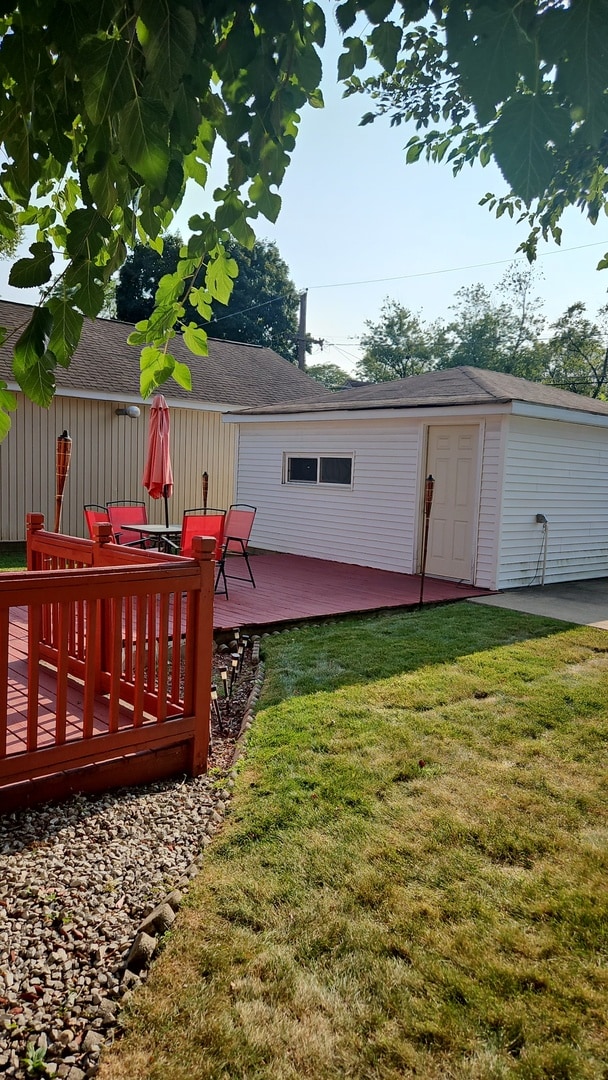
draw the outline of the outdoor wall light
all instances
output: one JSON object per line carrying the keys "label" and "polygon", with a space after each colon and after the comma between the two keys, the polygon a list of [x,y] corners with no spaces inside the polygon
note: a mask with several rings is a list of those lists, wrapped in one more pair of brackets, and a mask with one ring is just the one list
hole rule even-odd
{"label": "outdoor wall light", "polygon": [[132,419],[139,418],[140,414],[140,410],[138,406],[134,405],[128,405],[130,406],[120,407],[115,410],[116,415],[121,416],[127,416]]}

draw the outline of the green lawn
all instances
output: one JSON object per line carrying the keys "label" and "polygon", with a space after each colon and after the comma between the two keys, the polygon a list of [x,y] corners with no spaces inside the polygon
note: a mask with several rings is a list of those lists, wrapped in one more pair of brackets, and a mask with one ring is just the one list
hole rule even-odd
{"label": "green lawn", "polygon": [[5,571],[17,571],[26,569],[26,550],[24,544],[0,544],[0,572]]}
{"label": "green lawn", "polygon": [[136,996],[124,1039],[103,1057],[102,1080],[234,1080],[339,1080],[396,1080],[405,1076],[433,1080],[597,1080],[608,1076],[608,820],[608,634],[470,603],[411,613],[304,629],[264,639],[267,682],[237,782],[232,814],[209,856],[145,989]]}

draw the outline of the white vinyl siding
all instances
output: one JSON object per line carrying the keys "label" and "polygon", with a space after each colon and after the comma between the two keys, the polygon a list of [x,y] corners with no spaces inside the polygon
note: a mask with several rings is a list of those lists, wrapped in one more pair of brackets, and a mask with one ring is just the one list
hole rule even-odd
{"label": "white vinyl siding", "polygon": [[[149,404],[142,405],[139,420],[115,415],[119,402],[97,401],[56,396],[47,411],[35,405],[18,393],[18,410],[11,414],[12,428],[0,445],[0,541],[23,540],[26,512],[43,512],[49,529],[53,527],[55,494],[55,449],[57,436],[66,428],[72,438],[72,455],[69,475],[65,489],[61,530],[74,535],[84,535],[83,505],[117,499],[142,499],[147,503],[150,521],[164,521],[163,500],[150,500],[142,484],[142,479],[148,432]],[[202,505],[202,473],[207,470],[209,477],[208,505],[226,508],[234,499],[235,462],[238,432],[236,426],[224,424],[220,413],[170,407],[171,451],[174,480],[174,493],[169,505],[172,522],[180,523],[184,508]]]}
{"label": "white vinyl siding", "polygon": [[549,521],[545,583],[591,578],[608,574],[608,432],[605,428],[516,417],[510,418],[505,462],[502,523],[501,528],[499,588],[539,584],[542,567],[543,526],[535,521],[536,513],[543,513]]}
{"label": "white vinyl siding", "polygon": [[[238,492],[237,501],[255,505],[258,509],[251,543],[260,548],[409,573],[414,569],[419,492],[420,423],[378,419],[361,421],[339,421],[241,424],[240,429]],[[352,488],[338,485],[299,485],[282,483],[285,452],[316,455],[354,454]]]}

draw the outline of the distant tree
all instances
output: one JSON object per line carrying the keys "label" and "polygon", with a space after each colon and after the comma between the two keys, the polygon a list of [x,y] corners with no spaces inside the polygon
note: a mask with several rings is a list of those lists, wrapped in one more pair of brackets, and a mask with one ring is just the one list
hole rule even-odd
{"label": "distant tree", "polygon": [[328,390],[335,391],[343,388],[349,377],[348,373],[335,364],[331,363],[325,363],[321,364],[317,364],[306,367],[306,373],[326,387]]}
{"label": "distant tree", "polygon": [[448,323],[439,322],[434,325],[434,339],[431,347],[438,369],[465,365],[504,372],[533,380],[542,380],[544,374],[545,350],[541,336],[545,322],[540,312],[540,300],[530,295],[533,283],[532,271],[515,266],[509,269],[493,292],[478,284],[461,289],[456,294],[457,302],[452,309],[455,314]]}
{"label": "distant tree", "polygon": [[433,365],[428,332],[417,316],[397,301],[386,298],[381,309],[380,318],[376,323],[366,319],[367,332],[361,337],[360,344],[365,353],[356,366],[356,375],[368,382],[382,382],[418,374],[430,369]]}
{"label": "distant tree", "polygon": [[179,252],[183,244],[182,237],[178,233],[164,235],[161,252],[139,242],[120,269],[115,291],[116,317],[120,320],[133,323],[149,318],[154,308],[156,291],[160,280],[164,275],[175,273],[179,259]]}
{"label": "distant tree", "polygon": [[[193,309],[190,320],[203,328],[210,337],[255,344],[272,348],[291,361],[295,361],[298,311],[298,296],[287,266],[274,243],[256,240],[251,251],[228,239],[224,246],[228,257],[235,260],[238,268],[230,298],[226,305],[216,302],[212,305],[213,318],[206,322]],[[179,234],[168,234],[164,237],[162,254],[139,243],[120,269],[116,291],[116,318],[134,323],[150,317],[155,305],[155,297],[161,278],[175,273],[183,243]]]}
{"label": "distant tree", "polygon": [[551,325],[553,332],[547,345],[547,364],[543,380],[563,388],[595,398],[606,397],[608,390],[608,304],[598,310],[598,322],[593,322],[585,316],[585,304],[579,301],[569,306],[564,314]]}
{"label": "distant tree", "polygon": [[226,253],[239,265],[229,302],[225,305],[214,302],[212,320],[201,323],[210,337],[256,344],[271,348],[292,362],[296,362],[299,297],[295,287],[289,276],[289,269],[273,242],[257,240],[250,251],[233,240],[225,242]]}

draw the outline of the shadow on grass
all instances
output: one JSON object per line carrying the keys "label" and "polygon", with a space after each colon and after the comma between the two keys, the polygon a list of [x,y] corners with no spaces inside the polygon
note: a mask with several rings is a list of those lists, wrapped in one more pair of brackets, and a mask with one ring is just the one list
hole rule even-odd
{"label": "shadow on grass", "polygon": [[[572,628],[573,624],[519,612],[464,602],[375,617],[355,617],[320,626],[305,626],[263,639],[263,656],[269,663],[261,705],[266,707],[278,704],[287,698],[337,690],[342,687],[373,682],[441,665],[453,663],[465,656],[562,634]],[[524,649],[516,662],[525,680],[526,655]]]}

